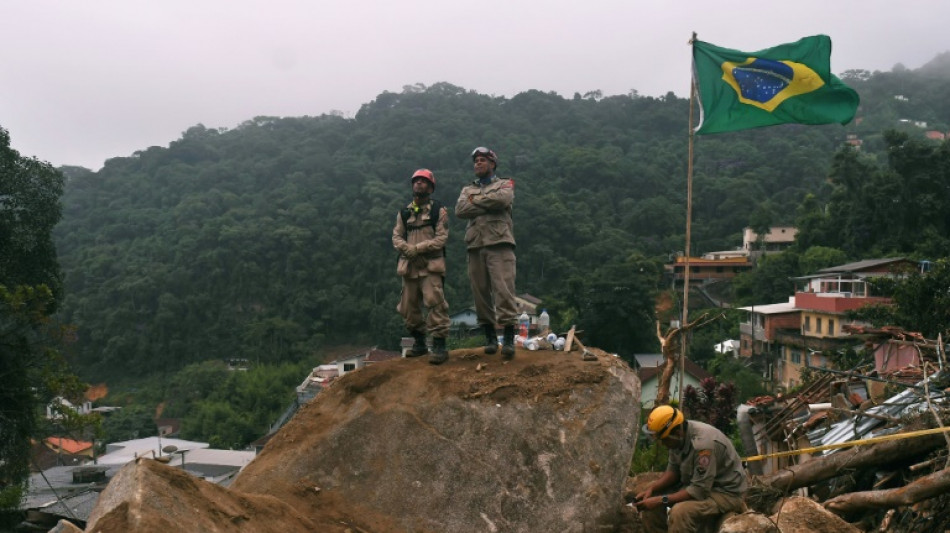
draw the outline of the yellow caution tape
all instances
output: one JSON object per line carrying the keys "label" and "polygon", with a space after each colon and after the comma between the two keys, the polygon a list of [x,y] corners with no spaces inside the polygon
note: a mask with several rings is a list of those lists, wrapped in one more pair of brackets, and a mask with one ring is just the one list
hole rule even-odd
{"label": "yellow caution tape", "polygon": [[770,458],[785,457],[810,453],[826,450],[844,448],[867,444],[871,444],[889,441],[900,440],[940,433],[950,432],[950,427],[944,427],[900,433],[858,440],[812,447],[761,455],[751,456],[744,459],[746,462],[758,461]]}

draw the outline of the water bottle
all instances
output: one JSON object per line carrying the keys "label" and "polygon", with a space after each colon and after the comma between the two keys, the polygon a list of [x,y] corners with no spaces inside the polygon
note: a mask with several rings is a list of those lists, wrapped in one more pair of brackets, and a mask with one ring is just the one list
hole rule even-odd
{"label": "water bottle", "polygon": [[538,318],[538,331],[543,332],[548,329],[549,329],[550,325],[550,319],[549,315],[546,310],[547,309],[542,309],[542,311]]}
{"label": "water bottle", "polygon": [[520,335],[526,338],[528,337],[528,332],[530,320],[526,312],[524,312],[518,317],[519,325],[519,335]]}

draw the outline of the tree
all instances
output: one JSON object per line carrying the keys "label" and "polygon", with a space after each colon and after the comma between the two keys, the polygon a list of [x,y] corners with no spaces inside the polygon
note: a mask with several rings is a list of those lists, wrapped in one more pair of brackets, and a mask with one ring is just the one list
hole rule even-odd
{"label": "tree", "polygon": [[930,272],[923,273],[915,271],[902,278],[894,279],[878,278],[870,280],[873,288],[880,294],[891,297],[894,305],[878,305],[865,307],[854,312],[853,317],[868,321],[877,326],[896,325],[911,331],[918,331],[928,338],[935,338],[939,335],[950,339],[950,258],[943,258],[931,263]]}
{"label": "tree", "polygon": [[[65,363],[56,348],[68,331],[56,327],[50,318],[57,305],[62,286],[51,233],[60,216],[59,197],[62,191],[63,176],[47,164],[32,158],[24,158],[9,146],[10,139],[6,130],[0,128],[0,259],[0,381],[3,385],[0,389],[0,509],[17,507],[29,473],[29,454],[32,438],[36,437],[40,427],[39,412],[57,395],[76,401],[82,388],[78,380],[67,371]],[[66,423],[78,420],[66,417]]]}
{"label": "tree", "polygon": [[741,305],[750,305],[772,303],[787,301],[788,295],[792,293],[794,288],[794,283],[791,278],[800,275],[799,256],[794,250],[790,249],[774,255],[767,255],[761,258],[756,269],[737,276],[734,283],[734,288],[737,300]]}
{"label": "tree", "polygon": [[64,176],[49,165],[34,158],[25,158],[10,147],[10,138],[8,132],[0,126],[0,251],[0,282],[10,288],[20,285],[36,286],[47,285],[58,300],[62,294],[62,282],[51,231],[61,218],[59,199],[63,192]]}
{"label": "tree", "polygon": [[150,437],[157,435],[158,429],[154,419],[154,412],[143,405],[132,405],[113,413],[106,418],[102,425],[103,438],[106,443]]}
{"label": "tree", "polygon": [[736,414],[735,410],[738,404],[738,395],[735,385],[730,382],[717,382],[715,378],[706,378],[701,381],[699,389],[690,385],[686,387],[683,397],[683,409],[688,418],[701,420],[714,426],[727,435],[734,429]]}

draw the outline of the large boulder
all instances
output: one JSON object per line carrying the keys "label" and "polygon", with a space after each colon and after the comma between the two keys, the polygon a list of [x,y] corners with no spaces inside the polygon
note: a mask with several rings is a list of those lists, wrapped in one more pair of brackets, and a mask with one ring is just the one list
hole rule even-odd
{"label": "large boulder", "polygon": [[578,532],[614,529],[622,502],[622,490],[636,443],[639,415],[640,380],[624,361],[602,353],[597,361],[582,361],[578,353],[519,350],[514,360],[505,364],[496,356],[480,356],[478,351],[458,351],[447,364],[435,368],[422,359],[403,359],[375,365],[344,376],[300,411],[237,478],[232,488],[249,493],[278,494],[299,509],[311,508],[332,511],[339,519],[371,530],[393,524],[398,531],[532,531]]}
{"label": "large boulder", "polygon": [[107,486],[86,528],[99,533],[166,531],[217,532],[234,531],[287,533],[318,531],[330,533],[363,532],[564,532],[629,531],[629,510],[623,507],[623,490],[638,431],[640,382],[625,362],[599,351],[597,361],[582,361],[579,353],[519,350],[514,360],[504,364],[498,356],[482,356],[480,350],[456,351],[445,365],[430,366],[424,358],[395,360],[369,366],[343,376],[300,410],[226,490],[150,459],[128,464]]}

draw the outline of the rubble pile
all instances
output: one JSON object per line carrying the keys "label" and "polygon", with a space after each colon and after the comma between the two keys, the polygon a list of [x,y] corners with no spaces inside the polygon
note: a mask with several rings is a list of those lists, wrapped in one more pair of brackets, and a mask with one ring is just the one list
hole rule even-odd
{"label": "rubble pile", "polygon": [[[897,339],[913,345],[917,355],[915,364],[878,364],[873,368],[844,371],[816,368],[817,378],[794,394],[756,397],[739,408],[739,427],[748,451],[750,441],[759,455],[747,457],[752,482],[746,503],[757,513],[775,518],[776,509],[788,504],[787,495],[803,496],[861,531],[950,531],[950,514],[944,511],[950,500],[950,426],[947,409],[950,390],[950,371],[939,342]],[[783,532],[800,529],[788,529],[773,519]],[[819,531],[806,528],[800,531]]]}

